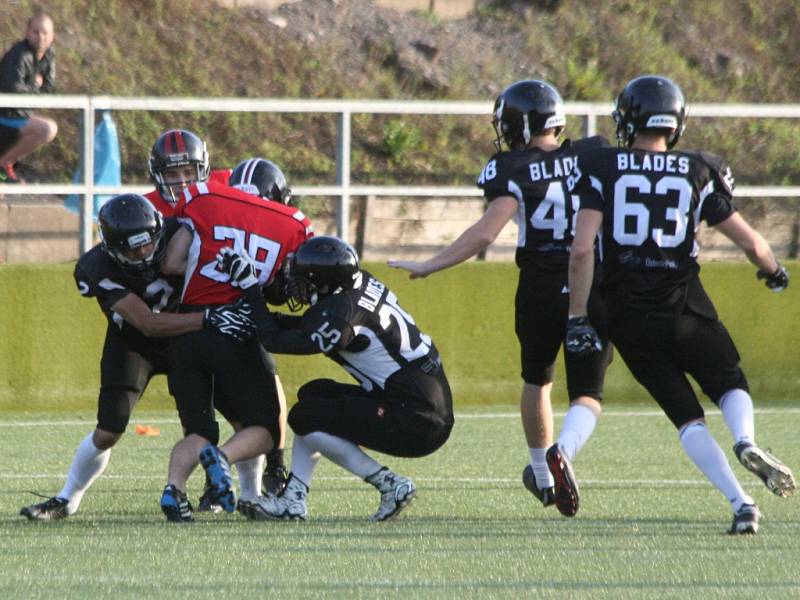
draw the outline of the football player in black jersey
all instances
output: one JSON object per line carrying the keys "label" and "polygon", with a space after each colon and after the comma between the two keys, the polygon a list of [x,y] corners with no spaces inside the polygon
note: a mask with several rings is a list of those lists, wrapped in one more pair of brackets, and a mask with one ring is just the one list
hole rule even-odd
{"label": "football player in black jersey", "polygon": [[[578,199],[567,192],[566,177],[579,154],[587,149],[609,146],[601,136],[560,143],[558,138],[566,123],[562,98],[554,86],[539,80],[523,80],[513,84],[501,93],[495,103],[494,125],[498,152],[488,161],[477,182],[489,204],[485,214],[449,246],[435,256],[423,262],[392,260],[388,265],[410,271],[412,278],[422,277],[465,261],[488,247],[510,219],[514,218],[519,230],[516,262],[520,270],[515,303],[515,328],[520,343],[523,385],[520,403],[522,421],[531,459],[523,471],[523,483],[546,507],[554,503],[562,514],[573,517],[578,509],[578,489],[570,464],[591,434],[600,414],[604,374],[613,354],[607,344],[602,352],[587,359],[564,355],[570,406],[557,442],[553,445],[553,421],[550,395],[552,390],[555,360],[563,343],[568,307],[567,269]],[[590,311],[602,334],[604,305],[598,294],[592,294]],[[502,142],[509,148],[502,152]]]}
{"label": "football player in black jersey", "polygon": [[451,392],[439,355],[430,337],[419,330],[412,316],[399,305],[396,296],[370,273],[360,269],[356,252],[345,242],[337,238],[322,236],[305,241],[286,261],[287,294],[292,304],[310,306],[302,317],[268,313],[256,285],[251,259],[231,253],[219,257],[222,268],[246,291],[261,342],[269,352],[297,354],[324,353],[356,378],[361,385],[346,384],[327,379],[311,380],[298,390],[298,402],[289,412],[289,423],[295,435],[290,476],[283,494],[260,497],[252,506],[253,519],[305,519],[308,513],[306,500],[314,469],[321,454],[374,486],[382,494],[378,511],[369,520],[384,521],[396,516],[413,498],[417,490],[412,481],[389,470],[362,451],[360,445],[392,456],[419,457],[432,453],[447,441],[454,423]]}
{"label": "football player in black jersey", "polygon": [[32,520],[54,520],[64,518],[76,512],[84,494],[106,467],[110,458],[110,451],[125,431],[132,411],[153,375],[167,373],[167,337],[211,327],[236,336],[246,335],[249,319],[227,306],[197,314],[175,314],[183,279],[162,276],[159,271],[168,240],[180,226],[173,220],[164,221],[161,215],[146,198],[131,193],[110,199],[102,208],[98,217],[103,241],[83,255],[76,264],[74,275],[79,292],[86,297],[95,297],[108,322],[101,363],[101,381],[96,429],[83,440],[77,450],[64,487],[56,496],[42,503],[22,508],[21,514]]}
{"label": "football player in black jersey", "polygon": [[683,94],[676,84],[665,77],[643,76],[630,81],[618,97],[614,114],[621,148],[593,150],[580,156],[569,182],[573,193],[580,194],[581,204],[570,262],[570,317],[567,334],[567,350],[576,354],[593,353],[601,342],[592,327],[592,316],[587,313],[587,300],[592,283],[595,237],[602,232],[604,290],[607,294],[609,335],[636,379],[651,393],[678,430],[681,443],[688,456],[731,503],[735,514],[730,534],[757,533],[760,514],[752,498],[741,488],[722,451],[705,426],[703,410],[685,374],[689,373],[719,408],[734,438],[736,458],[778,496],[790,496],[796,487],[792,472],[772,455],[755,445],[753,406],[737,350],[700,281],[695,232],[701,221],[717,229],[742,249],[770,290],[781,291],[790,283],[787,271],[779,264],[765,239],[745,221],[732,205],[733,179],[730,167],[719,157],[709,153],[672,150],[683,132],[686,113]]}

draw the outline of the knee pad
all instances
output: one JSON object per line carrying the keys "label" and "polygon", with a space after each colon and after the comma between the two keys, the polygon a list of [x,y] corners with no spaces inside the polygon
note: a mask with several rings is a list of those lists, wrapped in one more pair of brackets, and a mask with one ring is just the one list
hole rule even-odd
{"label": "knee pad", "polygon": [[101,388],[98,402],[97,427],[110,433],[121,434],[125,432],[131,416],[132,408],[140,398],[141,390],[129,388]]}

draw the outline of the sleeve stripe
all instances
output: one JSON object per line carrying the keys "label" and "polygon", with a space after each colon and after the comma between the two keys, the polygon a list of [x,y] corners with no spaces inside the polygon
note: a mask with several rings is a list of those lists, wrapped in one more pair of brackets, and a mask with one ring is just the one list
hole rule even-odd
{"label": "sleeve stripe", "polygon": [[125,286],[116,283],[107,278],[103,278],[98,284],[98,286],[106,290],[113,290],[117,289],[122,290],[126,289]]}

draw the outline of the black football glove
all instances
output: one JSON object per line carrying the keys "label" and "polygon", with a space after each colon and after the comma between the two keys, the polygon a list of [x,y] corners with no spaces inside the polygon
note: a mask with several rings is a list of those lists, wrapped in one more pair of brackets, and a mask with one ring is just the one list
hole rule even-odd
{"label": "black football glove", "polygon": [[240,254],[236,252],[231,248],[226,246],[221,249],[216,258],[219,268],[230,276],[230,284],[234,287],[238,287],[244,290],[249,288],[258,284],[255,265],[251,257],[246,254]]}
{"label": "black football glove", "polygon": [[565,345],[566,351],[577,356],[586,356],[602,350],[602,344],[597,333],[589,321],[588,316],[568,318]]}
{"label": "black football glove", "polygon": [[757,270],[757,280],[765,280],[766,287],[775,292],[782,292],[789,284],[789,274],[785,267],[778,264],[778,268],[774,273],[770,274],[762,270]]}
{"label": "black football glove", "polygon": [[251,318],[252,308],[243,298],[233,304],[225,305],[204,309],[203,324],[205,328],[213,328],[225,335],[233,337],[236,341],[245,342],[254,334],[255,326]]}

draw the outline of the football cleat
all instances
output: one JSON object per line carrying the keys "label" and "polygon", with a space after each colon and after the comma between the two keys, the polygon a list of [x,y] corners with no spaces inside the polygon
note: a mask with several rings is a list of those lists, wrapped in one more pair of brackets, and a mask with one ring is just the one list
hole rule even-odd
{"label": "football cleat", "polygon": [[68,509],[68,501],[58,497],[53,497],[44,502],[24,507],[20,511],[20,515],[27,517],[29,520],[44,521],[50,521],[63,519],[69,516]]}
{"label": "football cleat", "polygon": [[398,475],[385,467],[364,480],[375,487],[381,494],[381,501],[377,512],[368,519],[373,522],[387,521],[398,515],[414,498],[416,494],[416,487],[410,479]]}
{"label": "football cleat", "polygon": [[750,471],[759,477],[768,489],[778,496],[783,497],[790,497],[796,489],[796,482],[791,470],[782,463],[767,450],[763,450],[749,442],[739,442],[734,447],[734,453],[741,464]]}
{"label": "football cleat", "polygon": [[248,519],[254,520],[258,518],[255,516],[254,500],[256,499],[250,500],[239,499],[237,506],[237,510],[239,514]]}
{"label": "football cleat", "polygon": [[15,183],[20,183],[19,179],[15,173],[12,165],[9,164],[4,166],[0,166],[0,183],[8,184]]}
{"label": "football cleat", "polygon": [[223,511],[222,507],[215,497],[212,489],[210,486],[206,486],[199,500],[197,510],[199,512],[210,512],[215,514]]}
{"label": "football cleat", "polygon": [[572,517],[577,514],[579,507],[579,491],[577,482],[569,460],[560,450],[556,443],[547,450],[546,457],[549,469],[554,478],[555,504],[561,514],[568,517]]}
{"label": "football cleat", "polygon": [[177,523],[194,522],[192,507],[185,493],[180,490],[174,485],[170,484],[165,487],[160,502],[161,509],[165,516],[168,522]]}
{"label": "football cleat", "polygon": [[308,487],[290,473],[289,478],[282,494],[278,496],[270,495],[257,497],[249,502],[248,509],[249,513],[248,518],[258,520],[306,520],[308,516],[307,499]]}
{"label": "football cleat", "polygon": [[755,504],[744,504],[738,511],[734,513],[733,521],[728,533],[732,535],[745,534],[756,534],[759,526],[759,520],[761,515],[759,510]]}
{"label": "football cleat", "polygon": [[222,507],[224,511],[231,513],[235,511],[237,499],[231,475],[229,462],[224,453],[212,444],[207,444],[201,451],[199,455],[200,462],[209,477],[211,494]]}
{"label": "football cleat", "polygon": [[262,494],[265,496],[270,494],[278,496],[286,486],[288,474],[285,466],[279,465],[280,466],[272,467],[268,466],[262,476]]}
{"label": "football cleat", "polygon": [[545,507],[553,505],[555,502],[555,494],[554,487],[538,488],[532,466],[529,463],[523,470],[522,478],[524,487],[530,491],[543,505]]}

